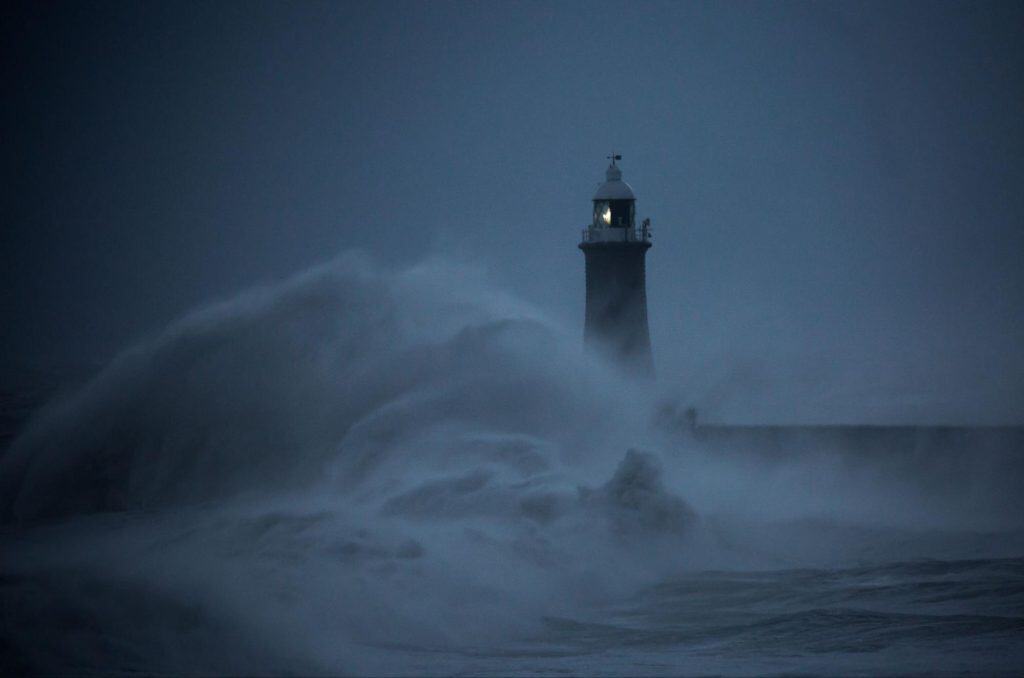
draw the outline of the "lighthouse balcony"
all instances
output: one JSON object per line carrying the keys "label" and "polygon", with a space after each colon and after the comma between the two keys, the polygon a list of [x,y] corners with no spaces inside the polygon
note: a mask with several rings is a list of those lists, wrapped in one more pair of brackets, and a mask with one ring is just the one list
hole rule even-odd
{"label": "lighthouse balcony", "polygon": [[649,222],[646,220],[640,227],[631,227],[623,228],[607,227],[603,228],[591,226],[582,229],[581,242],[586,243],[638,242],[649,243],[651,238]]}

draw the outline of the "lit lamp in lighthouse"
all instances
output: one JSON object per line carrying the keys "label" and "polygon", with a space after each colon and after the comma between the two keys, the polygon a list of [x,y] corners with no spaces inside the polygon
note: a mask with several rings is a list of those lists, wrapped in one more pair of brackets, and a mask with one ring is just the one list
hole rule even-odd
{"label": "lit lamp in lighthouse", "polygon": [[595,232],[590,236],[597,240],[625,240],[630,236],[635,224],[634,209],[635,197],[629,184],[623,181],[621,172],[616,163],[622,155],[613,154],[609,157],[612,161],[606,173],[606,182],[600,186],[594,198],[594,217],[591,227]]}

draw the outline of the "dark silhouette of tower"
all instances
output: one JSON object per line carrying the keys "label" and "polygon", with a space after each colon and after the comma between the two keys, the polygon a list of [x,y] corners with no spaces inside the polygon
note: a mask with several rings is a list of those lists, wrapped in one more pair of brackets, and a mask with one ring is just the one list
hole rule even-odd
{"label": "dark silhouette of tower", "polygon": [[599,186],[593,200],[593,218],[591,224],[584,229],[579,247],[585,255],[586,277],[586,308],[584,338],[587,347],[595,347],[607,352],[632,371],[640,375],[653,376],[653,363],[650,344],[646,298],[645,269],[645,255],[650,246],[650,220],[646,218],[638,228],[635,223],[635,196],[630,186],[622,180],[622,172],[615,162],[622,157],[613,153],[606,174],[606,181]]}

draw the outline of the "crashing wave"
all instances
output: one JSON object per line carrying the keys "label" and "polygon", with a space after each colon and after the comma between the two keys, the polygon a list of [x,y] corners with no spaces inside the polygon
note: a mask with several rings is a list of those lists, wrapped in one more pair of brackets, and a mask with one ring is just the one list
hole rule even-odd
{"label": "crashing wave", "polygon": [[[657,606],[610,623],[623,601],[701,567],[789,567],[810,562],[889,556],[892,544],[912,545],[915,555],[945,553],[948,541],[837,524],[836,515],[856,515],[851,504],[890,516],[872,475],[849,473],[834,456],[796,463],[693,453],[650,423],[659,394],[580,352],[580,339],[526,304],[492,290],[477,271],[435,263],[393,272],[351,254],[279,285],[266,287],[194,313],[121,355],[79,392],[44,409],[0,460],[0,603],[12,613],[0,621],[0,645],[13,672],[273,673],[382,674],[508,672],[507,657],[582,655],[629,638],[681,638],[678,626],[696,611],[682,599],[666,632]],[[959,542],[973,554],[1019,549],[1020,538],[978,536]],[[803,516],[810,504],[824,508],[828,523],[770,521]],[[700,587],[728,598],[743,585],[720,590],[713,575]],[[716,617],[693,633],[732,627],[730,619]],[[562,668],[592,674],[599,666],[585,661]],[[73,642],[51,643],[54,628]],[[619,673],[637,673],[639,664],[626,663]],[[525,658],[521,673],[538,669]]]}

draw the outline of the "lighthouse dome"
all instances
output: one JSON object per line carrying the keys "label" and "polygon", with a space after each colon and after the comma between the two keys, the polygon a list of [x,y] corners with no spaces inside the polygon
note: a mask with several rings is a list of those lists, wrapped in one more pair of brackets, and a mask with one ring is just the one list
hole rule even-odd
{"label": "lighthouse dome", "polygon": [[622,180],[622,173],[620,169],[613,161],[606,170],[606,181],[599,186],[594,196],[593,200],[597,201],[614,200],[635,200],[635,196],[632,189],[629,184]]}

